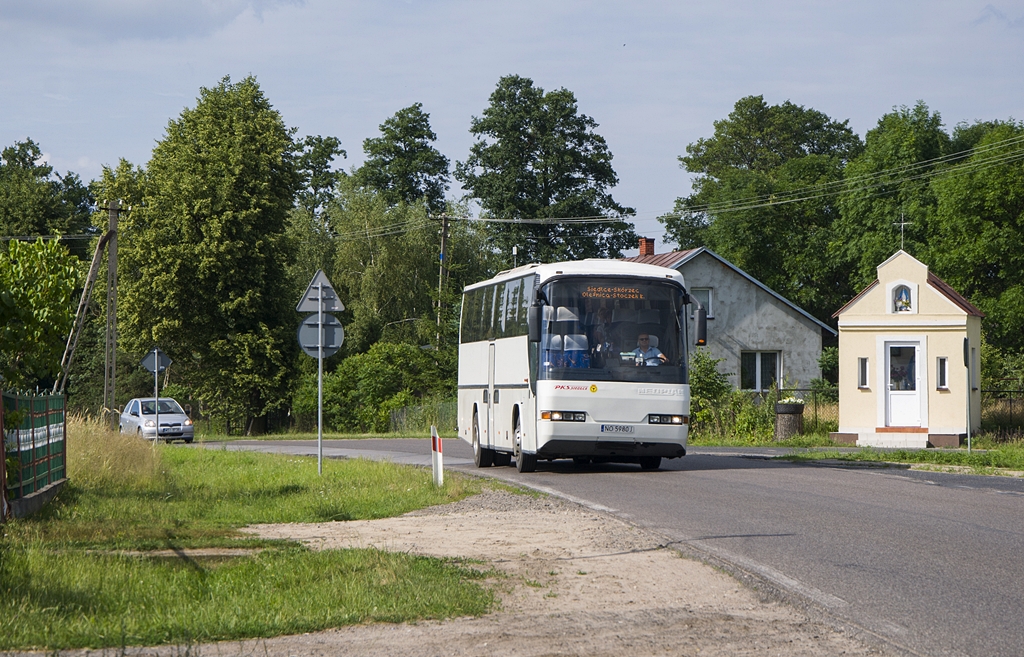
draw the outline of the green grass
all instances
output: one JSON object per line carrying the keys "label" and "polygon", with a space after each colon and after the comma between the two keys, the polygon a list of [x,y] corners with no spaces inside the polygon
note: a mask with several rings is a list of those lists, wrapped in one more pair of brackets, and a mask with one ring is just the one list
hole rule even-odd
{"label": "green grass", "polygon": [[[105,466],[102,450],[73,445],[91,440],[120,440],[98,429],[93,436],[69,426],[69,486],[39,516],[5,524],[0,542],[0,650],[92,648],[274,636],[369,621],[394,622],[485,613],[494,602],[491,592],[479,584],[480,572],[456,562],[369,550],[329,550],[316,553],[294,543],[246,538],[237,529],[248,524],[270,522],[318,522],[388,517],[431,505],[455,501],[480,490],[480,481],[450,473],[442,490],[434,487],[428,470],[360,460],[324,460],[324,477],[317,476],[315,459],[188,448],[125,443],[135,453]],[[262,546],[257,554],[211,560],[190,557],[182,548]],[[124,550],[178,549],[179,558],[125,556]]]}
{"label": "green grass", "polygon": [[838,444],[830,440],[827,433],[811,433],[799,435],[784,441],[777,441],[769,435],[754,433],[734,433],[724,434],[712,432],[702,432],[698,430],[691,433],[688,439],[688,444],[695,446],[764,447],[790,447],[795,448],[834,447]]}
{"label": "green grass", "polygon": [[779,457],[786,460],[799,461],[811,461],[829,459],[864,462],[884,462],[966,467],[979,474],[993,474],[1000,470],[1024,471],[1024,441],[987,445],[983,438],[981,444],[990,448],[973,449],[969,454],[965,448],[955,449],[885,450],[866,448],[853,452],[843,452],[826,449]]}

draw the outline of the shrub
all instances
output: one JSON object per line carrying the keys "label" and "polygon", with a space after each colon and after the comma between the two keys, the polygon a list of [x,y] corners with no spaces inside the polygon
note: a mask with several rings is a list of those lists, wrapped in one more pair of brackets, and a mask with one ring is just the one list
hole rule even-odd
{"label": "shrub", "polygon": [[690,355],[689,372],[691,399],[691,419],[699,429],[709,429],[721,432],[719,408],[732,389],[726,374],[720,373],[717,365],[725,359],[714,359],[707,350],[697,348]]}
{"label": "shrub", "polygon": [[[389,430],[391,410],[414,404],[441,385],[437,366],[432,357],[433,353],[408,344],[377,343],[366,353],[350,356],[342,361],[334,372],[324,376],[324,425],[335,431],[385,432]],[[295,398],[295,411],[302,414],[315,414],[317,406],[316,375],[309,375]]]}

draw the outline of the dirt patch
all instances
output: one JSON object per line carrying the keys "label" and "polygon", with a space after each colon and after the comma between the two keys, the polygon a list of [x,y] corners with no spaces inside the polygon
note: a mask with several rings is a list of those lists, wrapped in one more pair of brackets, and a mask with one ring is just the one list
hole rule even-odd
{"label": "dirt patch", "polygon": [[488,655],[544,656],[695,655],[732,656],[757,655],[818,656],[886,654],[876,647],[781,603],[763,600],[732,577],[662,546],[661,538],[619,520],[558,499],[491,491],[457,503],[384,520],[253,526],[245,531],[264,538],[299,540],[314,549],[368,547],[440,557],[461,557],[480,562],[480,569],[497,569],[505,575],[490,580],[500,600],[499,609],[483,617],[414,623],[361,625],[301,635],[196,646],[128,649],[127,654],[173,657],[188,655],[299,657],[341,655],[422,657]]}
{"label": "dirt patch", "polygon": [[[242,654],[297,655],[520,655],[762,655],[766,654],[819,656],[880,654],[878,648],[821,623],[788,606],[763,600],[731,577],[663,546],[661,538],[611,517],[556,499],[490,491],[458,503],[384,520],[297,525],[260,525],[247,530],[261,537],[297,539],[314,549],[368,547],[440,557],[465,557],[506,574],[493,583],[501,599],[500,609],[484,617],[398,625],[368,625],[232,645]],[[224,654],[229,644],[220,644],[217,654]]]}

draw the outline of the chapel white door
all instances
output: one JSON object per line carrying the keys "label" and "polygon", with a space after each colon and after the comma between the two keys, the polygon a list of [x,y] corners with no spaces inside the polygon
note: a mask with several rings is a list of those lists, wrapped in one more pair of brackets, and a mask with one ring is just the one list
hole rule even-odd
{"label": "chapel white door", "polygon": [[892,344],[887,342],[886,347],[887,369],[889,376],[886,393],[887,399],[887,426],[902,427],[921,427],[920,378],[917,364],[918,360],[919,344],[915,343]]}

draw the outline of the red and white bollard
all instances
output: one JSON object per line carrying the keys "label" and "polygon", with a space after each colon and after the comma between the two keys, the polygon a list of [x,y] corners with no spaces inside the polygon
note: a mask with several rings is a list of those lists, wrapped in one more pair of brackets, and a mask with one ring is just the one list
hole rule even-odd
{"label": "red and white bollard", "polygon": [[439,487],[443,486],[443,467],[442,440],[438,435],[436,427],[432,425],[431,430],[432,466],[434,484]]}

